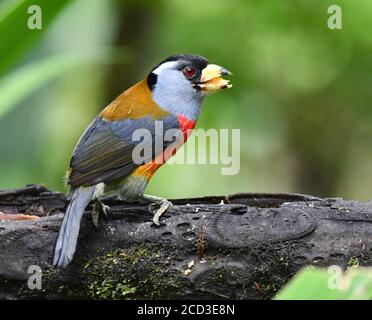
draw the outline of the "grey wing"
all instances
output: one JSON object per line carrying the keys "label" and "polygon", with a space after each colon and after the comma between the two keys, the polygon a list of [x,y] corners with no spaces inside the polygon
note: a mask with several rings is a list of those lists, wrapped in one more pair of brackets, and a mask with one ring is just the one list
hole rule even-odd
{"label": "grey wing", "polygon": [[[140,164],[136,159],[133,159],[133,151],[135,146],[142,141],[133,141],[133,133],[138,129],[146,130],[151,136],[151,140],[145,146],[150,149],[149,156],[143,161],[150,161],[157,155],[169,144],[165,142],[161,149],[155,146],[156,135],[155,124],[154,120],[146,117],[139,119],[129,119],[111,122],[106,120],[99,116],[90,125],[80,139],[74,151],[70,164],[70,173],[68,177],[68,182],[72,187],[81,186],[88,186],[123,178],[131,174]],[[175,128],[179,128],[178,118],[170,115],[161,120],[165,130]],[[163,132],[161,139],[164,139]]]}

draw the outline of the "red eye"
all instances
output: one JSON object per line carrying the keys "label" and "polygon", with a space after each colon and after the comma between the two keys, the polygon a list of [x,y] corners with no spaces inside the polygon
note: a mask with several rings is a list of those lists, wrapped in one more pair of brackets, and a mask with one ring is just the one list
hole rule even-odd
{"label": "red eye", "polygon": [[186,77],[190,78],[194,76],[196,71],[195,68],[189,67],[188,67],[184,69],[184,73]]}

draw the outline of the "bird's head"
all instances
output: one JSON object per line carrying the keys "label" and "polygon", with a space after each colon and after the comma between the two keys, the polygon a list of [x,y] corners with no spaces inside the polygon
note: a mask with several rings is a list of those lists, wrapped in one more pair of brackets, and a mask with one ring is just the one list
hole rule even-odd
{"label": "bird's head", "polygon": [[153,100],[160,106],[170,112],[175,113],[182,114],[192,119],[197,119],[203,99],[206,94],[229,88],[232,86],[229,81],[221,77],[232,74],[228,70],[215,64],[209,64],[207,59],[198,55],[173,55],[160,63],[153,68],[147,78],[148,85],[152,92]]}

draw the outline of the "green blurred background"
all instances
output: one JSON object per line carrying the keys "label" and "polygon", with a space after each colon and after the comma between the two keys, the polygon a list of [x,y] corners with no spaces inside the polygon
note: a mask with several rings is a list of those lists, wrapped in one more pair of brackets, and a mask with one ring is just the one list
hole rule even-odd
{"label": "green blurred background", "polygon": [[[233,71],[233,89],[206,98],[198,128],[241,128],[241,169],[237,176],[221,176],[221,165],[165,165],[152,180],[146,192],[167,197],[180,197],[241,192],[293,192],[367,200],[372,198],[372,36],[372,1],[281,0],[247,1],[206,0],[202,1],[161,0],[155,1],[81,0],[72,1],[58,0],[2,0],[0,7],[0,188],[15,188],[30,183],[43,183],[52,189],[64,191],[63,178],[73,148],[81,133],[99,111],[125,89],[145,76],[154,64],[174,53],[197,53]],[[38,3],[43,9],[43,30],[27,29],[27,7]],[[332,4],[339,4],[343,11],[343,30],[327,29],[327,7]]]}

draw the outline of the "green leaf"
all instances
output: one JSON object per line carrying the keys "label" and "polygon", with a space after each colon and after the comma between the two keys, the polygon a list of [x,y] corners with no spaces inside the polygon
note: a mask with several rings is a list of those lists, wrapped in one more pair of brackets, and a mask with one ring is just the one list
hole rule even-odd
{"label": "green leaf", "polygon": [[40,62],[35,62],[22,67],[7,75],[0,79],[0,118],[23,100],[30,94],[49,82],[56,77],[74,68],[90,64],[119,62],[122,63],[128,59],[128,55],[127,50],[121,49],[105,48],[97,51],[81,54],[75,54],[56,56],[45,59]]}
{"label": "green leaf", "polygon": [[[37,42],[48,29],[48,27],[56,16],[71,0],[12,0],[2,3],[0,9],[0,77],[8,70],[22,57],[27,53],[32,46]],[[42,30],[35,29],[31,31],[28,27],[28,20],[32,14],[28,14],[28,8],[32,5],[36,5],[40,6],[42,14]]]}
{"label": "green leaf", "polygon": [[340,272],[339,275],[333,271],[328,272],[328,270],[312,268],[305,268],[298,273],[277,295],[274,299],[279,300],[368,300],[372,299],[372,269],[364,268],[352,268],[345,273]]}

